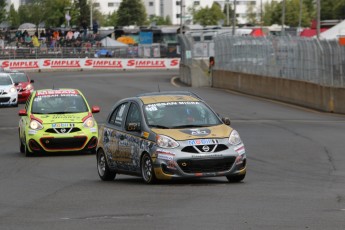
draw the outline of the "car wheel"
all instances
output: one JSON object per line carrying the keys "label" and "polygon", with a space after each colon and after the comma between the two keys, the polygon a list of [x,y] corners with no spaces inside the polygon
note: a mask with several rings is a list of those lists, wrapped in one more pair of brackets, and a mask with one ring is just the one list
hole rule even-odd
{"label": "car wheel", "polygon": [[25,153],[25,147],[20,137],[19,136],[20,147],[20,151],[21,153]]}
{"label": "car wheel", "polygon": [[97,166],[99,177],[104,181],[111,181],[115,179],[116,174],[113,170],[112,172],[109,167],[103,150],[101,148],[98,152],[97,157]]}
{"label": "car wheel", "polygon": [[245,178],[246,174],[242,174],[240,175],[234,175],[226,176],[226,178],[227,178],[229,182],[233,183],[237,183],[240,182]]}
{"label": "car wheel", "polygon": [[23,146],[24,150],[23,148],[24,151],[23,152],[26,157],[30,157],[33,156],[33,153],[30,152],[27,147],[26,143],[24,143]]}
{"label": "car wheel", "polygon": [[145,182],[145,183],[150,184],[154,184],[156,181],[156,177],[155,177],[153,165],[151,157],[147,154],[146,153],[142,156],[141,163],[141,171],[142,177]]}

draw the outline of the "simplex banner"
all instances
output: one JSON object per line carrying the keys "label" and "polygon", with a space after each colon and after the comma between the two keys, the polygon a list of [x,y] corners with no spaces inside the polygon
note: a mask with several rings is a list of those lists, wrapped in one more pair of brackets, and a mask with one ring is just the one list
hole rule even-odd
{"label": "simplex banner", "polygon": [[164,59],[160,58],[154,59],[121,59],[99,58],[86,58],[82,59],[36,59],[4,60],[0,60],[0,67],[6,70],[19,70],[23,71],[30,70],[48,70],[69,69],[74,70],[78,69],[83,70],[106,69],[130,70],[141,69],[179,69],[180,62],[180,58],[168,59]]}

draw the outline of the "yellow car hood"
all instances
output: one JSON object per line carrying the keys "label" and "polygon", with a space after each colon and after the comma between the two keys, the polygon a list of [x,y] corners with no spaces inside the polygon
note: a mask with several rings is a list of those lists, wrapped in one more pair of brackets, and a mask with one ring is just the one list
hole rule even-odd
{"label": "yellow car hood", "polygon": [[231,135],[230,134],[233,129],[230,127],[226,125],[222,124],[222,125],[206,127],[195,128],[179,129],[153,129],[151,130],[157,134],[164,135],[165,135],[170,137],[176,140],[180,141],[193,139],[212,138],[227,138]]}
{"label": "yellow car hood", "polygon": [[39,119],[43,121],[43,124],[63,123],[81,123],[83,122],[83,118],[87,117],[89,113],[87,112],[83,112],[85,113],[75,113],[57,114],[34,114],[34,117]]}

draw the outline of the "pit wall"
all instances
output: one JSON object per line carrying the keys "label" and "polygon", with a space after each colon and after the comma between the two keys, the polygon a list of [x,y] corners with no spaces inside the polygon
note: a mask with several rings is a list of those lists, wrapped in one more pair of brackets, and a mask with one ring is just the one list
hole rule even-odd
{"label": "pit wall", "polygon": [[324,86],[312,83],[301,81],[278,78],[261,76],[249,74],[218,70],[213,70],[212,75],[212,87],[232,90],[248,94],[276,100],[298,105],[326,112],[331,112],[345,114],[345,103],[342,102],[345,97],[345,88],[339,88]]}

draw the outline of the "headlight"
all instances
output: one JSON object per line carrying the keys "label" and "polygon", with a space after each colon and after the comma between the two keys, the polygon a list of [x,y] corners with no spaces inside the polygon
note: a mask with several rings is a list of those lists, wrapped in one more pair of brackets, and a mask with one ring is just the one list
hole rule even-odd
{"label": "headlight", "polygon": [[91,128],[95,126],[95,119],[94,121],[93,117],[90,117],[84,121],[83,126],[86,128]]}
{"label": "headlight", "polygon": [[229,139],[229,143],[232,145],[237,145],[241,143],[242,143],[241,139],[237,131],[235,130],[233,130],[230,135]]}
{"label": "headlight", "polygon": [[18,90],[14,87],[11,87],[9,90],[10,93],[14,93]]}
{"label": "headlight", "polygon": [[26,86],[26,90],[30,90],[34,87],[30,84],[29,84]]}
{"label": "headlight", "polygon": [[39,130],[43,128],[43,126],[39,121],[35,120],[31,120],[30,123],[30,128],[34,130]]}
{"label": "headlight", "polygon": [[162,148],[175,148],[179,146],[179,145],[176,141],[169,137],[161,135],[157,135],[156,139],[157,141],[157,145]]}

